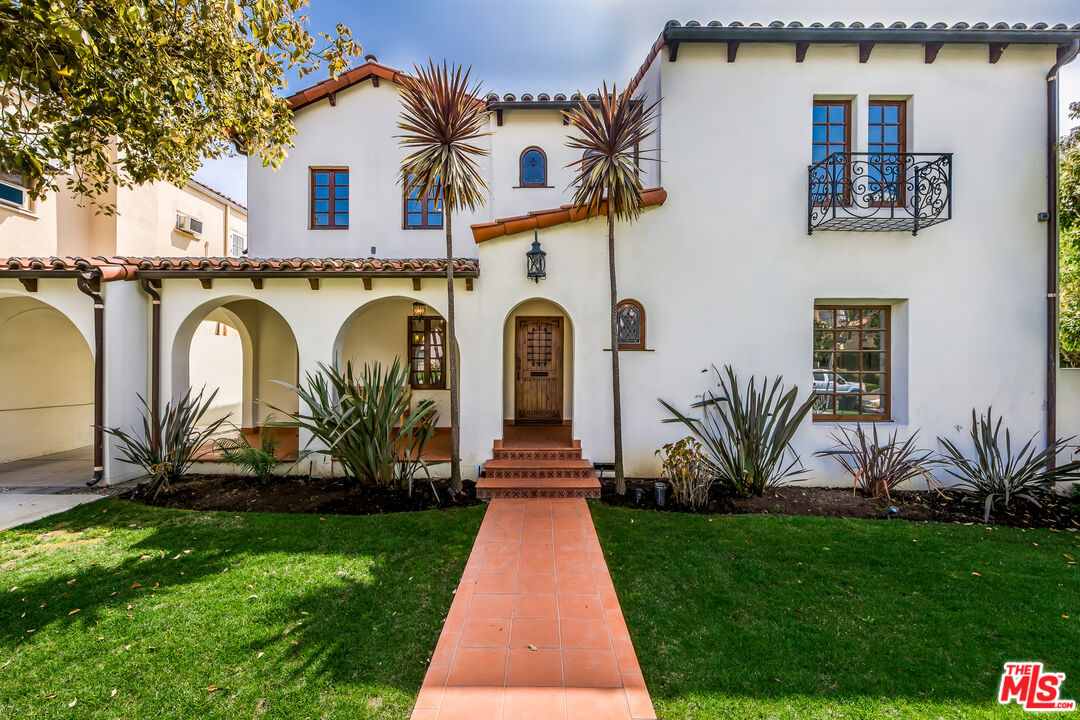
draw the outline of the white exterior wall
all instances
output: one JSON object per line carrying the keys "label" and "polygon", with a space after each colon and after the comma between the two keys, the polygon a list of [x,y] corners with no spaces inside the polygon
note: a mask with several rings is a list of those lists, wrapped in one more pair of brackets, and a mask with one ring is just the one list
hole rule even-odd
{"label": "white exterior wall", "polygon": [[[297,111],[294,121],[297,128],[296,145],[279,169],[264,168],[256,156],[248,160],[249,254],[253,257],[446,257],[445,233],[442,229],[403,230],[403,197],[399,179],[400,165],[407,152],[398,145],[399,93],[397,85],[384,80],[377,89],[365,81],[337,93],[336,107],[323,100]],[[310,229],[310,169],[314,167],[347,167],[350,171],[350,214],[348,229]],[[455,213],[455,254],[476,257],[468,225],[487,219],[484,209],[477,213]],[[478,141],[486,146],[487,137]]]}
{"label": "white exterior wall", "polygon": [[[565,166],[581,158],[581,152],[566,146],[567,134],[572,128],[562,125],[562,113],[556,110],[506,109],[503,113],[503,125],[498,127],[495,113],[490,113],[491,151],[492,174],[489,182],[492,192],[485,210],[488,219],[518,216],[534,210],[557,208],[572,201],[573,192],[569,187],[576,170]],[[548,188],[520,187],[520,158],[524,149],[535,146],[543,150],[547,157]]]}

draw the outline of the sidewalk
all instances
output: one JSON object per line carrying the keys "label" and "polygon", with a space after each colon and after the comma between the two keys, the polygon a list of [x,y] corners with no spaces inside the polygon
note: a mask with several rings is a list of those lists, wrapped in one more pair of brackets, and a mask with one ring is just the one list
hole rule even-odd
{"label": "sidewalk", "polygon": [[585,500],[579,499],[496,499],[490,503],[451,607],[412,715],[412,720],[522,720],[528,718],[576,720],[653,719],[655,715]]}

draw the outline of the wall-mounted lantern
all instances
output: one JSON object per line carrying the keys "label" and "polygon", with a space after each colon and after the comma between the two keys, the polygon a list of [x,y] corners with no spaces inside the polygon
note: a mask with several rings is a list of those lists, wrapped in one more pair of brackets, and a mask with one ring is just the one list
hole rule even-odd
{"label": "wall-mounted lantern", "polygon": [[534,228],[534,240],[532,244],[532,249],[526,253],[527,263],[527,278],[532,280],[537,283],[542,279],[546,279],[546,252],[541,249],[536,230]]}
{"label": "wall-mounted lantern", "polygon": [[413,311],[413,316],[419,318],[425,316],[426,311],[426,307],[424,303],[418,302],[414,302],[412,307]]}

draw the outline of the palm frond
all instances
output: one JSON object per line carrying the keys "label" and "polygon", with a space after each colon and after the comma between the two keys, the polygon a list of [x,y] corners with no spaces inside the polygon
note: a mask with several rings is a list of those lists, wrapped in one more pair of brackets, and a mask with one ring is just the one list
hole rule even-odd
{"label": "palm frond", "polygon": [[636,161],[641,155],[640,145],[656,131],[655,121],[658,101],[649,105],[644,97],[632,99],[630,87],[619,94],[615,85],[609,90],[605,82],[596,102],[584,100],[576,107],[563,113],[567,122],[578,134],[568,137],[567,146],[582,151],[582,157],[566,166],[574,171],[572,183],[574,189],[573,204],[587,209],[591,215],[605,209],[618,219],[635,220],[642,210],[641,192],[643,188]]}
{"label": "palm frond", "polygon": [[477,158],[487,156],[489,151],[475,142],[489,134],[483,130],[488,121],[486,106],[479,96],[479,84],[469,86],[470,69],[464,69],[460,66],[436,65],[430,60],[427,67],[415,66],[413,76],[402,76],[401,100],[403,108],[397,127],[404,133],[399,135],[400,145],[412,151],[402,163],[400,181],[407,195],[416,192],[418,197],[433,196],[437,188],[446,212],[464,209],[474,210],[482,205],[488,188],[482,176]]}

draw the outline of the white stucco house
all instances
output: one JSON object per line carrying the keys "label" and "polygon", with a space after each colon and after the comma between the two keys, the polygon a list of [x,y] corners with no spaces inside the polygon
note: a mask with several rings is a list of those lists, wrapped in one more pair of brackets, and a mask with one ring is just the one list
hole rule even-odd
{"label": "white stucco house", "polygon": [[[796,448],[821,484],[841,481],[838,466],[812,457],[838,422],[876,422],[933,443],[935,436],[960,437],[973,409],[992,405],[1016,432],[1047,438],[1080,432],[1075,406],[1080,383],[1056,369],[1056,70],[1078,54],[1080,26],[932,25],[671,24],[666,25],[631,82],[637,97],[661,103],[657,131],[639,153],[646,208],[637,223],[617,225],[625,463],[630,477],[657,477],[656,449],[684,433],[666,423],[658,397],[687,407],[713,379],[705,370],[731,363],[743,378],[766,375],[819,395],[814,413],[795,439]],[[369,56],[365,64],[289,97],[298,132],[288,158],[276,172],[252,157],[248,173],[248,257],[239,258],[10,259],[0,271],[0,305],[30,292],[20,280],[35,279],[35,298],[65,314],[94,349],[94,304],[75,287],[80,272],[99,284],[104,310],[102,412],[107,425],[132,422],[136,391],[177,398],[189,387],[192,333],[208,317],[233,325],[243,339],[243,425],[254,426],[266,417],[263,403],[296,403],[274,380],[294,382],[322,362],[404,359],[411,364],[417,396],[448,402],[441,366],[445,302],[443,210],[431,199],[404,198],[397,177],[404,152],[397,143],[400,73]],[[491,192],[483,209],[454,216],[463,473],[475,479],[521,425],[546,422],[587,463],[612,462],[606,226],[568,205],[571,160],[562,111],[589,100],[572,95],[507,93],[486,96],[489,123],[483,171]],[[543,279],[526,277],[526,255],[536,240],[547,257]],[[131,475],[104,447],[101,471],[109,481]],[[302,472],[329,472],[313,463]]]}

